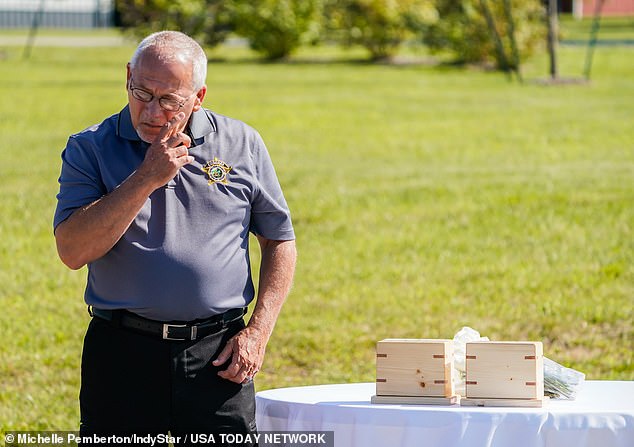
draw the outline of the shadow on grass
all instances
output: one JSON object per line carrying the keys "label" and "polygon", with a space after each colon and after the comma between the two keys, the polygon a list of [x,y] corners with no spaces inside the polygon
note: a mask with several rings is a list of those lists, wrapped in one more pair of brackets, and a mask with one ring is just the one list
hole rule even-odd
{"label": "shadow on grass", "polygon": [[577,85],[586,86],[591,84],[591,81],[587,79],[579,77],[560,77],[556,78],[543,78],[533,79],[526,82],[536,85],[545,86],[554,86]]}
{"label": "shadow on grass", "polygon": [[381,66],[386,67],[400,68],[417,67],[428,67],[451,71],[474,70],[495,72],[498,71],[492,64],[473,64],[457,61],[449,61],[430,56],[397,56],[392,58],[373,60],[366,57],[339,57],[333,58],[321,57],[291,57],[282,59],[272,60],[262,58],[255,56],[251,57],[231,58],[218,57],[208,58],[209,65],[222,64],[276,66],[339,66],[362,67],[377,67]]}

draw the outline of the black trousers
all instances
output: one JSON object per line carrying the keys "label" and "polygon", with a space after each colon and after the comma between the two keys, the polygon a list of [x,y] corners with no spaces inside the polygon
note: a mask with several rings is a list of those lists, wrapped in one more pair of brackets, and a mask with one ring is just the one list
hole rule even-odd
{"label": "black trousers", "polygon": [[[132,331],[112,324],[99,318],[93,318],[85,336],[81,372],[80,409],[81,413],[80,436],[89,438],[93,435],[139,435],[158,434],[182,437],[177,445],[183,445],[187,434],[256,433],[254,385],[252,381],[245,384],[237,384],[219,377],[217,373],[228,365],[217,367],[211,363],[225,346],[225,342],[244,327],[244,320],[239,320],[222,331],[195,341],[170,341]],[[221,444],[216,437],[216,446]]]}

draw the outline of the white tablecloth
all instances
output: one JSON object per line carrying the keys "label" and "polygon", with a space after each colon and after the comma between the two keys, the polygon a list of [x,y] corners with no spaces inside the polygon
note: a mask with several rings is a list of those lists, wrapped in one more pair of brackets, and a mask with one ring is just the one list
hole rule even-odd
{"label": "white tablecloth", "polygon": [[256,394],[256,415],[259,431],[334,431],[335,447],[407,447],[411,446],[434,447],[634,447],[634,382],[598,381],[587,381],[575,401],[549,400],[543,408],[509,408],[370,404],[370,400],[375,391],[375,383],[363,383],[313,386],[266,390]]}

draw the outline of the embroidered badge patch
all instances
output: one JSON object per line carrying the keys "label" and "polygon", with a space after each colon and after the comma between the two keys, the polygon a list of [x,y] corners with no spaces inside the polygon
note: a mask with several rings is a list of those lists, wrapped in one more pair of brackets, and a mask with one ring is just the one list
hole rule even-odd
{"label": "embroidered badge patch", "polygon": [[213,161],[208,161],[202,168],[209,178],[208,184],[211,185],[217,183],[228,184],[227,176],[230,171],[233,168],[226,163],[220,160],[216,157],[214,157]]}

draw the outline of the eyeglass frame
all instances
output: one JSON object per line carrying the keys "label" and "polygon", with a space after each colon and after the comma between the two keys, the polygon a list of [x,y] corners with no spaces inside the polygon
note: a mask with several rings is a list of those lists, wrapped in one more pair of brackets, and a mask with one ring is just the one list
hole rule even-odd
{"label": "eyeglass frame", "polygon": [[[128,84],[128,88],[130,91],[133,98],[144,103],[151,103],[155,99],[157,99],[160,107],[164,110],[170,112],[175,112],[179,111],[196,92],[194,92],[186,98],[181,102],[175,99],[170,98],[163,96],[157,98],[157,97],[150,92],[142,88],[132,86],[133,79],[131,75]],[[178,105],[178,108],[172,109],[165,107],[162,101],[169,101],[173,102]],[[149,99],[144,99],[136,95],[134,91],[139,91],[150,95]]]}

